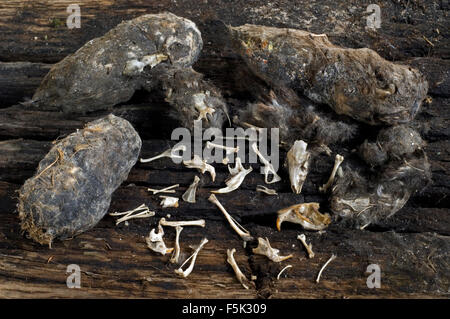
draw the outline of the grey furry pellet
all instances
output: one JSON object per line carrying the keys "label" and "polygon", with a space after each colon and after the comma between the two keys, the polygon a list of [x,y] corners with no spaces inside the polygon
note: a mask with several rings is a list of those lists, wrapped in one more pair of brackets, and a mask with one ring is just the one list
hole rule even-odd
{"label": "grey furry pellet", "polygon": [[[424,144],[417,132],[405,126],[397,126],[384,129],[379,132],[376,143],[365,143],[361,146],[363,159],[371,166],[382,165],[371,173],[361,173],[350,166],[345,168],[342,175],[338,177],[332,189],[330,200],[330,209],[338,215],[351,220],[356,225],[360,227],[373,223],[393,215],[405,205],[411,195],[424,188],[431,180],[430,166],[426,154],[422,148]],[[376,151],[372,150],[377,147]]]}
{"label": "grey furry pellet", "polygon": [[272,91],[266,96],[262,95],[257,97],[258,102],[250,103],[244,108],[239,111],[239,115],[236,119],[237,124],[242,125],[246,123],[259,127],[272,128],[279,128],[280,136],[280,140],[283,147],[291,147],[295,140],[301,139],[316,145],[327,145],[345,142],[352,138],[357,132],[358,126],[354,123],[340,119],[334,112],[325,113],[319,110],[316,105],[304,98],[295,95],[292,90],[284,88],[278,88],[277,93]]}
{"label": "grey furry pellet", "polygon": [[338,114],[343,114],[359,121],[373,125],[380,124],[395,124],[407,122],[413,119],[426,96],[428,84],[420,72],[406,65],[395,64],[383,59],[374,51],[368,48],[354,49],[343,48],[333,45],[325,34],[315,34],[300,30],[270,27],[247,24],[239,27],[229,27],[232,45],[254,73],[272,85],[289,87],[318,103],[328,104]]}
{"label": "grey furry pellet", "polygon": [[138,158],[142,143],[140,137],[129,122],[112,114],[106,117],[89,123],[82,129],[56,142],[47,155],[42,159],[34,176],[27,180],[19,191],[19,199],[18,208],[22,230],[27,232],[32,239],[41,244],[51,244],[54,239],[67,239],[83,232],[93,227],[106,214],[110,204],[112,194],[126,179],[130,170],[135,164]]}
{"label": "grey furry pellet", "polygon": [[128,21],[124,21],[104,35],[98,38],[92,39],[77,51],[53,66],[42,82],[32,98],[31,105],[43,110],[58,110],[69,113],[84,113],[107,108],[128,100],[133,96],[134,92],[142,87],[150,88],[157,84],[155,79],[149,78],[144,71],[161,63],[180,68],[189,67],[197,60],[203,45],[201,34],[193,22],[170,13],[144,15]]}
{"label": "grey furry pellet", "polygon": [[411,128],[405,125],[398,125],[391,127],[381,129],[375,142],[370,142],[366,140],[359,148],[359,153],[362,159],[371,166],[377,166],[382,165],[390,159],[400,159],[406,155],[414,153],[415,151],[424,147],[425,143],[418,132]]}
{"label": "grey furry pellet", "polygon": [[205,80],[203,74],[197,72],[190,67],[186,68],[168,68],[164,66],[160,66],[152,71],[157,74],[156,77],[161,81],[160,85],[166,100],[173,108],[170,115],[180,121],[183,126],[193,130],[195,120],[201,120],[203,128],[213,127],[221,129],[223,124],[228,118],[228,110],[227,105],[219,90],[211,83]]}

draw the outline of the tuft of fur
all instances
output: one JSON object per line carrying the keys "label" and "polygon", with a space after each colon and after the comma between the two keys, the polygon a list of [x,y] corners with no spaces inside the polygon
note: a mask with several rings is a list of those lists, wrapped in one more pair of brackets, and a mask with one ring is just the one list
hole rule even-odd
{"label": "tuft of fur", "polygon": [[355,225],[360,227],[390,217],[403,207],[411,196],[419,190],[424,188],[431,180],[430,164],[426,155],[422,148],[424,144],[418,133],[406,126],[397,126],[383,129],[379,132],[376,143],[370,143],[366,141],[360,146],[360,156],[370,165],[379,167],[374,173],[363,175],[352,167],[347,167],[334,185],[330,199],[330,207],[333,212],[345,218],[351,219]]}
{"label": "tuft of fur", "polygon": [[200,96],[201,104],[205,107],[211,108],[214,111],[201,119],[203,128],[214,127],[221,129],[228,116],[228,112],[227,105],[219,89],[204,78],[203,74],[197,72],[191,68],[167,68],[162,65],[152,71],[160,82],[160,87],[164,93],[165,99],[173,108],[170,114],[173,118],[178,119],[185,128],[193,129],[195,120],[199,120],[200,112],[196,106]]}
{"label": "tuft of fur", "polygon": [[240,110],[238,118],[240,123],[248,123],[258,127],[273,128],[280,128],[280,137],[282,144],[290,146],[297,140],[301,139],[305,141],[309,144],[328,145],[347,141],[355,135],[358,129],[358,125],[340,119],[337,115],[330,113],[326,113],[318,109],[318,107],[311,102],[303,98],[296,96],[294,92],[284,88],[280,93],[270,92],[268,96],[260,96],[261,101],[253,103],[249,103],[246,108]]}

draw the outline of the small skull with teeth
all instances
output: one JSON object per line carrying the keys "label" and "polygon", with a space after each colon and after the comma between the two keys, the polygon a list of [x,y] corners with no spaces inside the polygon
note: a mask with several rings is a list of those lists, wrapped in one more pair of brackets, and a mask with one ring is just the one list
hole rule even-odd
{"label": "small skull with teeth", "polygon": [[278,217],[276,223],[277,228],[280,232],[281,228],[281,224],[285,221],[302,225],[304,229],[309,230],[322,230],[326,228],[331,222],[331,217],[327,214],[323,214],[319,212],[319,203],[311,202],[313,203],[303,203],[295,205],[282,209],[278,211]]}

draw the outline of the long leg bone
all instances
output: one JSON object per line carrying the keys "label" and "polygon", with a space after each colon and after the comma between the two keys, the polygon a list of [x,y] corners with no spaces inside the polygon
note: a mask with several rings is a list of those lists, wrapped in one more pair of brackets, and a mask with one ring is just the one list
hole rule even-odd
{"label": "long leg bone", "polygon": [[225,183],[226,183],[227,187],[219,189],[219,190],[212,191],[212,193],[228,193],[237,189],[242,183],[246,175],[248,175],[253,170],[251,166],[249,169],[245,169],[242,165],[240,158],[238,157],[236,160],[236,164],[235,168],[230,168],[229,166],[229,172],[230,170],[231,177],[227,179]]}
{"label": "long leg bone", "polygon": [[158,233],[155,232],[155,229],[152,229],[148,237],[146,237],[146,241],[148,248],[149,248],[155,252],[159,253],[163,255],[167,254],[172,252],[174,248],[167,248],[163,240],[164,233],[163,229],[161,225],[158,225]]}
{"label": "long leg bone", "polygon": [[338,154],[337,154],[335,158],[335,161],[333,169],[331,174],[326,184],[325,184],[321,187],[319,187],[319,191],[324,192],[326,192],[331,185],[333,184],[335,177],[337,171],[344,159],[344,157]]}
{"label": "long leg bone", "polygon": [[[191,273],[194,267],[197,256],[199,252],[208,241],[208,239],[207,238],[203,238],[201,242],[192,255],[187,259],[184,262],[179,268],[175,270],[175,273],[185,278]],[[190,259],[191,261],[189,266],[184,272],[182,269],[184,266]]]}
{"label": "long leg bone", "polygon": [[236,262],[234,258],[234,254],[236,250],[235,248],[231,249],[227,249],[227,261],[231,266],[235,273],[236,277],[241,284],[245,289],[249,289],[250,287],[254,287],[254,283],[246,278],[246,277],[242,272]]}
{"label": "long leg bone", "polygon": [[163,207],[161,208],[175,207],[175,208],[179,206],[178,200],[180,199],[176,197],[166,196],[160,195],[159,197],[163,199],[160,204]]}
{"label": "long leg bone", "polygon": [[194,226],[205,227],[205,221],[204,219],[189,221],[166,221],[166,219],[165,218],[161,218],[159,222],[160,225],[165,226],[173,227],[182,226]]}
{"label": "long leg bone", "polygon": [[[127,211],[123,212],[117,212],[111,213],[108,215],[113,216],[122,216],[122,217],[116,220],[116,225],[120,224],[120,223],[131,219],[138,218],[146,218],[151,217],[155,215],[155,211],[150,211],[148,207],[144,204],[143,204],[138,207],[132,210]],[[133,214],[137,212],[140,212],[136,214]]]}
{"label": "long leg bone", "polygon": [[140,162],[143,163],[147,163],[155,160],[161,158],[165,157],[174,158],[181,158],[181,156],[173,154],[174,152],[179,151],[186,151],[186,146],[182,145],[178,145],[180,146],[170,149],[169,149],[158,155],[151,158],[146,159],[142,159],[141,157]]}
{"label": "long leg bone", "polygon": [[150,188],[147,188],[147,191],[154,193],[152,194],[165,193],[175,193],[175,190],[172,188],[176,188],[179,187],[179,184],[174,184],[176,185],[169,186],[165,188],[159,190]]}
{"label": "long leg bone", "polygon": [[[277,182],[281,180],[281,178],[276,172],[272,164],[265,158],[264,157],[258,149],[256,143],[252,143],[252,149],[257,155],[261,161],[264,165],[265,183],[269,184]],[[268,179],[270,172],[274,176],[270,182]]]}
{"label": "long leg bone", "polygon": [[283,256],[279,256],[279,250],[271,247],[270,243],[267,237],[264,239],[260,237],[258,239],[258,245],[257,247],[253,249],[253,253],[266,256],[266,257],[275,262],[280,262],[289,258],[293,257],[293,255]]}
{"label": "long leg bone", "polygon": [[304,183],[309,169],[309,165],[310,153],[306,151],[307,143],[301,140],[297,140],[287,154],[287,160],[292,191],[298,195],[301,191]]}
{"label": "long leg bone", "polygon": [[211,194],[208,200],[216,205],[221,211],[230,224],[231,226],[241,238],[245,241],[249,241],[253,239],[249,232],[238,223],[225,209],[214,194]]}
{"label": "long leg bone", "polygon": [[317,283],[319,283],[321,275],[323,271],[331,261],[333,261],[337,256],[333,254],[332,255],[328,260],[323,266],[320,270],[317,277],[316,282]]}
{"label": "long leg bone", "polygon": [[182,195],[182,199],[187,202],[194,203],[196,202],[195,195],[196,197],[196,192],[200,179],[197,175],[196,177],[195,175],[193,183],[189,186],[185,193]]}
{"label": "long leg bone", "polygon": [[307,251],[308,255],[310,259],[314,257],[315,255],[313,251],[312,250],[312,245],[311,243],[309,244],[306,243],[306,236],[303,234],[301,234],[297,236],[297,239],[300,240],[303,245]]}
{"label": "long leg bone", "polygon": [[180,251],[181,251],[179,242],[180,234],[183,229],[184,228],[180,226],[176,226],[176,231],[175,248],[173,254],[170,259],[170,262],[173,263],[178,263],[179,261]]}
{"label": "long leg bone", "polygon": [[203,174],[207,171],[210,173],[213,182],[215,179],[216,173],[214,167],[206,163],[206,160],[202,160],[199,156],[195,154],[193,158],[194,159],[192,159],[188,161],[183,161],[183,163],[186,167],[191,168],[195,168]]}

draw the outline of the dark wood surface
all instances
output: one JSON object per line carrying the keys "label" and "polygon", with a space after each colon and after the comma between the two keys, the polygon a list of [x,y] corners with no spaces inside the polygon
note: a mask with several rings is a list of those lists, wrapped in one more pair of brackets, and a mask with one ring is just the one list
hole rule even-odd
{"label": "dark wood surface", "polygon": [[[107,297],[192,298],[365,298],[369,297],[402,298],[449,298],[450,209],[450,117],[449,8],[445,1],[381,1],[382,27],[376,32],[366,30],[365,9],[370,1],[230,1],[106,1],[82,1],[82,28],[69,30],[65,26],[67,1],[34,1],[14,0],[0,3],[0,156],[0,298],[28,297],[89,298]],[[263,176],[255,172],[247,176],[240,190],[218,197],[229,212],[255,236],[269,237],[272,245],[284,254],[294,254],[293,258],[278,264],[252,254],[250,245],[245,248],[217,208],[207,200],[210,190],[221,187],[227,175],[226,166],[216,165],[218,175],[215,183],[203,175],[196,204],[181,202],[178,209],[159,209],[159,197],[146,192],[147,187],[161,188],[178,182],[181,186],[176,195],[181,195],[197,173],[165,159],[147,164],[137,164],[126,181],[114,194],[110,211],[124,211],[144,203],[156,210],[156,216],[115,226],[113,217],[107,216],[93,229],[69,241],[55,242],[52,249],[36,244],[21,234],[16,208],[17,190],[26,179],[33,175],[38,163],[50,148],[53,140],[63,137],[88,122],[111,111],[131,121],[143,139],[142,157],[152,156],[170,147],[170,130],[178,124],[167,116],[167,105],[156,97],[148,103],[138,96],[128,103],[107,111],[79,116],[66,116],[56,113],[24,110],[18,103],[30,98],[51,65],[76,50],[87,41],[102,34],[125,18],[167,10],[191,19],[199,25],[205,42],[203,53],[195,68],[221,88],[230,103],[246,96],[238,84],[242,63],[226,48],[218,32],[217,19],[233,25],[252,23],[303,29],[318,33],[327,33],[334,43],[351,47],[370,47],[387,59],[414,66],[424,73],[430,83],[429,98],[414,123],[428,143],[426,150],[431,163],[433,183],[409,200],[406,206],[391,218],[362,230],[353,230],[334,223],[323,233],[303,231],[300,226],[284,224],[281,233],[275,230],[276,210],[305,201],[318,201],[326,208],[327,198],[316,191],[327,179],[334,159],[321,155],[313,164],[302,194],[294,195],[290,190],[286,170],[281,170],[282,182],[272,185],[280,194],[273,198],[255,191],[256,184],[263,184]],[[188,246],[198,244],[204,236],[211,240],[200,253],[193,273],[186,279],[177,278],[167,256],[156,255],[147,248],[144,237],[168,213],[175,219],[206,219],[206,228],[184,228],[181,238],[184,257],[191,253]],[[244,290],[226,262],[226,248],[237,248],[236,258],[244,274],[257,276],[256,289]],[[66,266],[77,263],[82,270],[81,289],[68,289],[66,285]],[[366,284],[368,264],[379,264],[381,269],[381,289],[369,289]],[[304,232],[317,256],[310,260],[296,237]],[[320,268],[333,253],[339,256],[325,270],[319,284],[315,279]],[[169,246],[173,244],[176,233],[168,228],[166,238]],[[277,280],[277,273],[289,263],[293,266]]]}

